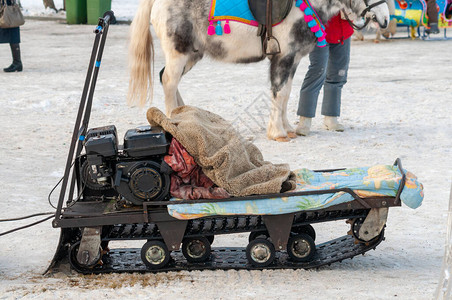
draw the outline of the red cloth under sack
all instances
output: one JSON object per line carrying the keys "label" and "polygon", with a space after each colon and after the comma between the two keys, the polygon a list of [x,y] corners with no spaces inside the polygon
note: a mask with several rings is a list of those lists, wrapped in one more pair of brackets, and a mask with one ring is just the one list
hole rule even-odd
{"label": "red cloth under sack", "polygon": [[171,168],[175,172],[171,174],[171,181],[170,192],[172,197],[191,200],[202,199],[221,199],[230,197],[226,190],[217,186],[205,175],[200,167],[196,163],[194,159],[178,141],[174,138],[173,138],[169,148],[168,155],[164,156],[164,160]]}

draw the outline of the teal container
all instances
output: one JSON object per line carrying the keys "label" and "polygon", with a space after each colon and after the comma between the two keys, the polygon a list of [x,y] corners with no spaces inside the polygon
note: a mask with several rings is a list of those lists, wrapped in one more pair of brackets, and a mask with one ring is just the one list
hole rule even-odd
{"label": "teal container", "polygon": [[104,13],[107,11],[111,10],[111,0],[87,0],[87,20],[88,24],[94,25],[98,24],[98,21],[99,17],[103,17]]}
{"label": "teal container", "polygon": [[87,0],[66,0],[66,15],[67,23],[70,24],[85,24],[87,21]]}

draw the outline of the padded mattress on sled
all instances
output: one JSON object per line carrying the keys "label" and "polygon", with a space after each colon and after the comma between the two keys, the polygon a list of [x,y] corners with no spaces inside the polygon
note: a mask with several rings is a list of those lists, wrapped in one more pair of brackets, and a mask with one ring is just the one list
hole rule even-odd
{"label": "padded mattress on sled", "polygon": [[[168,205],[168,213],[178,219],[194,219],[202,217],[218,215],[272,215],[283,214],[306,210],[316,210],[355,200],[348,192],[333,192],[327,194],[323,194],[269,198],[262,199],[211,203]],[[297,178],[297,188],[290,192],[313,191],[346,188],[350,188],[359,196],[363,198],[377,196],[396,196],[402,177],[397,166],[389,165],[378,165],[370,167],[352,168],[329,172],[317,172],[307,169],[299,169],[294,171]],[[421,205],[423,198],[423,187],[414,174],[406,171],[406,181],[400,198],[404,204],[413,209]],[[181,200],[174,198],[170,201],[176,201]]]}

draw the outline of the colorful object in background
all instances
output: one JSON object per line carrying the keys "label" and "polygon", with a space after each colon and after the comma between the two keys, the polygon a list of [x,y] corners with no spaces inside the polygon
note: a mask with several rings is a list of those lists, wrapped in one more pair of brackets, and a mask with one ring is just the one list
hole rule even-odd
{"label": "colorful object in background", "polygon": [[[415,39],[415,32],[414,28],[422,26],[426,27],[428,26],[427,5],[425,0],[395,0],[395,14],[390,17],[396,19],[399,26],[409,26],[411,29],[411,37]],[[450,9],[452,1],[450,0],[436,0],[439,16],[438,21],[439,19],[438,28],[452,28],[452,17],[450,13],[448,13],[448,9]]]}
{"label": "colorful object in background", "polygon": [[452,0],[436,0],[439,11],[439,15],[438,22],[439,28],[452,28]]}
{"label": "colorful object in background", "polygon": [[[208,35],[215,35],[230,34],[231,32],[229,21],[235,21],[254,26],[259,26],[259,24],[254,17],[249,9],[248,2],[244,0],[212,0],[209,15],[209,25],[207,31]],[[314,33],[318,40],[317,42],[317,46],[322,47],[326,46],[325,33],[325,28],[317,14],[308,0],[296,0],[295,6],[300,8],[301,11],[305,14],[304,18],[312,32]],[[224,28],[222,28],[221,21],[225,21]]]}
{"label": "colorful object in background", "polygon": [[390,17],[394,17],[399,25],[414,27],[422,26],[422,22],[425,17],[426,13],[426,2],[423,0],[395,0],[395,15]]}

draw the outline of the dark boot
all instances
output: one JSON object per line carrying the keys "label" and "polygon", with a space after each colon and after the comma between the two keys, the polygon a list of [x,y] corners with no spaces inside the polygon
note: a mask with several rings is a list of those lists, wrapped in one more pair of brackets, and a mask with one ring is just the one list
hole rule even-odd
{"label": "dark boot", "polygon": [[6,72],[21,72],[23,68],[21,60],[20,47],[20,45],[18,44],[10,44],[11,52],[12,52],[13,62],[8,68],[4,68],[3,71]]}
{"label": "dark boot", "polygon": [[428,34],[438,34],[439,32],[438,24],[436,23],[433,23],[429,24],[430,28],[425,29],[425,32]]}

